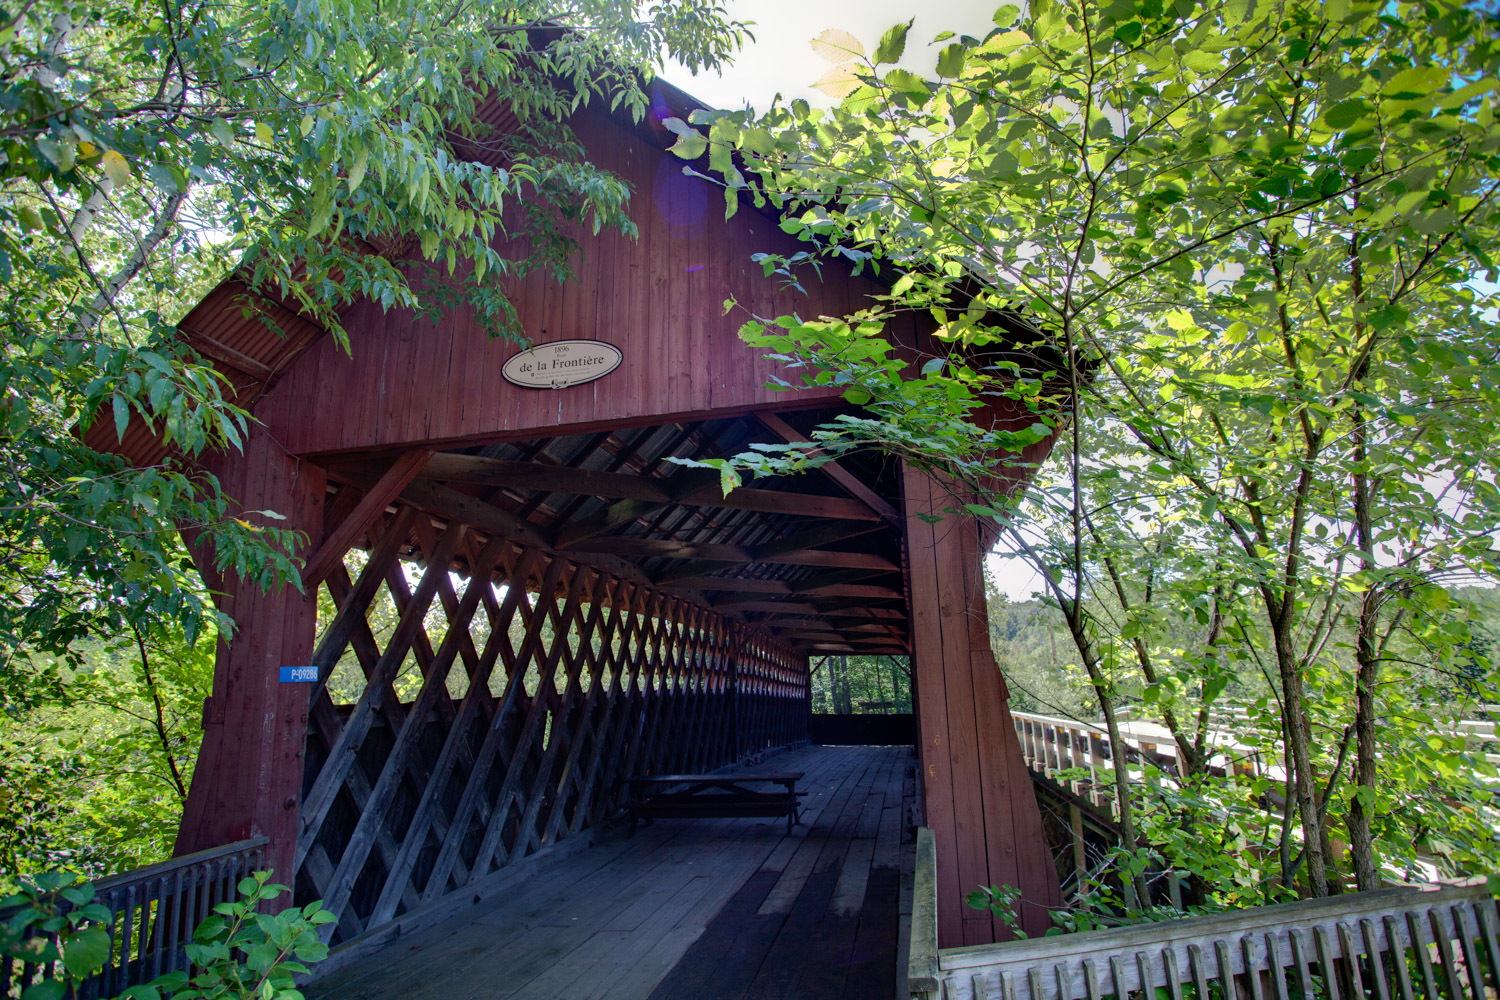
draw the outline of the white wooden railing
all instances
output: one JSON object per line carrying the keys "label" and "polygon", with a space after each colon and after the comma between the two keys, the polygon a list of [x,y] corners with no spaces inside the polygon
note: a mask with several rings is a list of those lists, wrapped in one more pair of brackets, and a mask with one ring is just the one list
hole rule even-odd
{"label": "white wooden railing", "polygon": [[[1099,776],[1100,771],[1111,764],[1107,733],[1102,727],[1069,719],[1033,713],[1012,711],[1012,716],[1024,758],[1032,771],[1056,780],[1059,770],[1083,768],[1091,773],[1087,779],[1074,778],[1062,783],[1072,792],[1102,809],[1113,809],[1113,795],[1110,783]],[[1128,758],[1134,761],[1149,761],[1168,771],[1178,771],[1177,749],[1168,737],[1149,732],[1135,732],[1143,727],[1142,723],[1122,722],[1122,735]],[[1273,772],[1280,778],[1279,764],[1265,762],[1258,752],[1231,745],[1223,738],[1210,740],[1210,765],[1248,777],[1254,777]]]}
{"label": "white wooden railing", "polygon": [[923,827],[918,835],[907,987],[914,1000],[1095,1000],[1169,996],[1175,1000],[1484,1000],[1500,992],[1500,924],[1494,900],[1483,884],[1383,890],[1134,925],[1130,927],[968,947],[937,948],[936,861],[931,832]]}
{"label": "white wooden railing", "polygon": [[[1012,710],[1012,718],[1028,764],[1035,772],[1052,777],[1062,768],[1083,767],[1096,771],[1109,763],[1108,736],[1103,727],[1060,717]],[[1274,755],[1268,759],[1257,749],[1243,745],[1234,734],[1249,722],[1246,712],[1215,713],[1206,743],[1210,767],[1248,777],[1266,776],[1284,782],[1283,762]],[[1119,711],[1122,738],[1132,760],[1147,759],[1168,772],[1179,770],[1177,748],[1166,729],[1144,718],[1133,718],[1138,706],[1127,706]],[[1483,753],[1490,763],[1500,766],[1500,726],[1489,720],[1457,720],[1450,734],[1462,738],[1471,751]],[[1108,783],[1072,781],[1068,786],[1077,794],[1084,785],[1094,805],[1103,806],[1109,801]],[[1500,715],[1500,705],[1479,705],[1483,711]]]}
{"label": "white wooden railing", "polygon": [[1081,768],[1090,771],[1090,779],[1072,779],[1064,783],[1070,791],[1102,809],[1113,809],[1113,796],[1107,783],[1099,778],[1100,771],[1108,765],[1107,736],[1104,730],[1088,724],[1058,717],[1012,711],[1012,717],[1024,759],[1032,771],[1053,779],[1060,770]]}

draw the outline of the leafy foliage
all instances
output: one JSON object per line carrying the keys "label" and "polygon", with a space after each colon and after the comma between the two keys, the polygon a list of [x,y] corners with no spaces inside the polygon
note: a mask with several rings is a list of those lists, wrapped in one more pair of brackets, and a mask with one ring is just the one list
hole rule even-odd
{"label": "leafy foliage", "polygon": [[864,655],[856,656],[830,655],[813,662],[811,680],[811,706],[814,713],[839,714],[907,714],[913,711],[909,662],[905,658],[886,655]]}
{"label": "leafy foliage", "polygon": [[[262,871],[240,880],[237,887],[240,898],[214,906],[215,913],[198,924],[185,950],[193,971],[168,973],[147,984],[130,987],[120,996],[134,1000],[209,1000],[214,997],[247,1000],[301,1000],[294,978],[328,955],[328,946],[321,940],[318,928],[335,920],[316,900],[303,907],[287,907],[273,914],[264,910],[288,889],[269,881],[271,873]],[[0,936],[0,955],[51,968],[52,975],[24,989],[20,1000],[60,1000],[78,995],[80,987],[109,960],[112,941],[105,924],[112,916],[107,908],[95,902],[94,886],[59,874],[48,874],[23,884],[19,892],[0,902],[12,912]]]}
{"label": "leafy foliage", "polygon": [[77,663],[37,655],[20,664],[27,689],[46,692],[39,705],[0,720],[0,879],[63,868],[93,879],[159,861],[170,856],[199,743],[202,706],[213,682],[214,636],[190,644],[178,635],[141,633],[116,641],[79,643]]}
{"label": "leafy foliage", "polygon": [[[429,0],[300,0],[290,4],[47,0],[19,5],[0,18],[0,455],[7,473],[0,485],[0,697],[17,709],[36,696],[20,685],[13,659],[31,648],[62,654],[81,636],[121,634],[133,623],[169,622],[193,640],[211,626],[228,628],[196,586],[177,531],[194,531],[215,567],[266,585],[296,581],[298,537],[275,524],[276,513],[234,518],[218,482],[194,462],[206,450],[239,447],[250,419],[211,364],[176,337],[174,323],[207,289],[231,272],[247,287],[243,309],[283,303],[326,327],[352,350],[338,316],[355,299],[432,311],[467,309],[495,333],[518,336],[502,281],[534,269],[566,278],[577,226],[631,231],[625,183],[585,161],[565,120],[588,101],[645,113],[643,74],[667,51],[693,68],[718,65],[738,44],[744,29],[707,0],[516,2],[476,6]],[[90,451],[75,433],[100,419],[121,436],[134,419],[173,447],[172,459],[148,469]],[[425,294],[440,274],[450,279],[447,295]]]}
{"label": "leafy foliage", "polygon": [[[1113,766],[1129,860],[1137,839],[1188,849],[1170,830],[1224,829],[1216,847],[1268,862],[1269,878],[1197,850],[1180,859],[1227,898],[1300,891],[1320,895],[1346,876],[1329,828],[1343,821],[1354,882],[1367,889],[1421,861],[1449,873],[1494,865],[1493,766],[1445,735],[1496,678],[1452,585],[1495,578],[1498,303],[1473,276],[1495,277],[1500,136],[1494,117],[1496,22],[1460,3],[1099,3],[1067,0],[1001,8],[987,37],[939,35],[933,75],[885,67],[905,49],[900,25],[858,63],[859,86],[826,113],[798,102],[753,113],[702,114],[680,129],[679,155],[706,156],[733,212],[742,197],[778,208],[809,249],[760,261],[790,283],[835,255],[889,276],[889,292],[850,317],[752,317],[741,334],[817,386],[840,386],[862,408],[812,434],[819,453],[773,446],[721,463],[724,478],[797,470],[855,449],[877,447],[937,473],[953,486],[952,512],[992,518],[1042,576],[1115,747],[1119,708],[1133,701],[1170,729],[1186,775],[1167,792],[1133,789],[1122,757]],[[1211,720],[1234,706],[1250,743],[1284,761],[1284,788],[1243,788],[1209,769]],[[1025,490],[1013,488],[1018,452],[1051,439],[1064,462]],[[886,331],[915,312],[948,348],[921,356]],[[1123,906],[1136,909],[1146,894],[1143,865],[1128,865]]]}
{"label": "leafy foliage", "polygon": [[191,975],[180,973],[164,976],[149,985],[127,994],[138,1000],[155,1000],[152,990],[175,1000],[209,1000],[219,998],[261,998],[265,1000],[297,1000],[302,996],[295,986],[295,976],[327,956],[328,949],[317,928],[335,921],[333,915],[316,900],[301,907],[289,906],[273,914],[261,911],[289,888],[269,882],[270,872],[256,872],[238,884],[240,899],[216,906],[216,914],[204,920],[195,930],[193,943],[187,946],[187,954],[195,969]]}
{"label": "leafy foliage", "polygon": [[95,902],[93,887],[86,883],[75,884],[72,876],[50,872],[22,886],[19,892],[0,900],[9,917],[0,932],[0,954],[19,958],[28,963],[53,967],[55,975],[30,986],[22,994],[23,1000],[59,1000],[76,992],[76,985],[101,968],[108,958],[112,941],[104,924],[111,916],[107,908]]}

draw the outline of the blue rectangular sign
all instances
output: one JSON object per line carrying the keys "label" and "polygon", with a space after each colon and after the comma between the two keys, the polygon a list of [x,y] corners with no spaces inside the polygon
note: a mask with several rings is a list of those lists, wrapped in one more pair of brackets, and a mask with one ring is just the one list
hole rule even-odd
{"label": "blue rectangular sign", "polygon": [[314,666],[281,666],[279,678],[281,683],[313,682],[318,681],[318,668]]}

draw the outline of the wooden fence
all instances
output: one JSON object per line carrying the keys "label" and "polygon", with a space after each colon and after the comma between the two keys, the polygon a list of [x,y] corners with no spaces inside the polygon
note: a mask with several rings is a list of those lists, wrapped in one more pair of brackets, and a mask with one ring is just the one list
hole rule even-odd
{"label": "wooden fence", "polygon": [[1088,780],[1074,779],[1064,783],[1069,790],[1102,810],[1112,810],[1113,794],[1108,782],[1097,778],[1098,773],[1109,764],[1107,735],[1096,727],[1066,719],[1015,711],[1011,712],[1024,760],[1032,771],[1051,777],[1063,769],[1080,768],[1089,770],[1095,777]]}
{"label": "wooden fence", "polygon": [[1402,888],[1254,908],[1106,930],[987,945],[939,949],[936,945],[936,862],[930,830],[919,830],[908,980],[913,1000],[1097,1000],[1166,993],[1174,1000],[1485,1000],[1500,994],[1500,924],[1494,900],[1483,884],[1426,889]]}
{"label": "wooden fence", "polygon": [[[78,993],[80,1000],[115,996],[129,986],[148,982],[160,975],[189,968],[183,945],[191,941],[194,928],[220,903],[236,898],[239,879],[264,867],[267,838],[257,837],[173,859],[95,882],[96,901],[113,915],[106,924],[112,939],[111,955],[102,970],[85,981]],[[0,957],[0,998],[18,997],[24,988],[55,973],[51,967]],[[8,923],[16,913],[0,913],[0,922]],[[22,937],[34,936],[30,928],[21,928]]]}

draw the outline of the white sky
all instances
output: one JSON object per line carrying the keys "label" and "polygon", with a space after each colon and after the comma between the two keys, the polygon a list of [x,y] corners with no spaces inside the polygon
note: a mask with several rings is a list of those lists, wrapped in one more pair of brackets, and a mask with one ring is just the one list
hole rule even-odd
{"label": "white sky", "polygon": [[810,86],[832,66],[812,51],[809,41],[829,27],[849,31],[871,52],[887,28],[915,17],[901,65],[917,71],[932,71],[939,49],[928,46],[934,36],[945,30],[982,37],[993,27],[992,16],[1001,0],[976,3],[969,0],[924,0],[918,5],[909,0],[728,0],[725,5],[731,17],[750,23],[757,41],[748,44],[721,78],[711,73],[695,77],[678,64],[667,64],[662,77],[711,106],[736,111],[748,103],[757,110],[765,110],[778,92],[787,100],[802,98],[822,107],[834,102]]}
{"label": "white sky", "polygon": [[[756,37],[723,74],[694,75],[678,64],[668,64],[661,73],[664,78],[710,106],[736,111],[746,105],[764,111],[778,93],[787,101],[800,97],[817,106],[829,107],[835,102],[811,85],[832,66],[813,51],[809,40],[828,28],[848,30],[871,52],[884,32],[893,25],[915,17],[901,64],[917,72],[931,72],[939,49],[928,44],[943,30],[983,37],[993,26],[992,15],[1000,0],[976,3],[963,0],[924,0],[917,11],[910,0],[729,0],[726,7],[733,18],[755,22],[750,28]],[[1043,586],[1041,578],[1023,560],[990,556],[989,569],[1001,592],[1014,601],[1024,601]]]}

